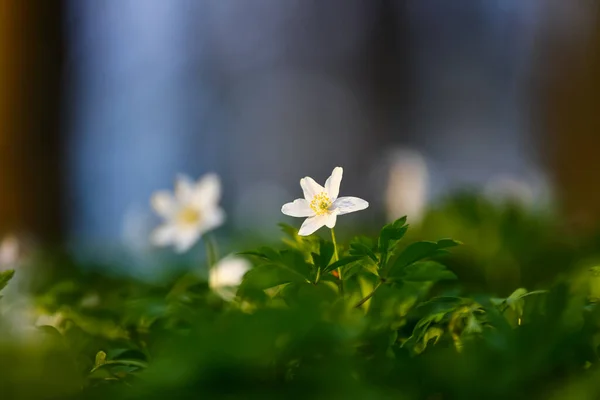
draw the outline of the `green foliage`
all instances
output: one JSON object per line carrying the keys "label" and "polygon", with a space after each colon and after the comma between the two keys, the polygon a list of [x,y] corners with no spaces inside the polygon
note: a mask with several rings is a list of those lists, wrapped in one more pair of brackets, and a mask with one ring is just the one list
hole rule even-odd
{"label": "green foliage", "polygon": [[5,288],[13,277],[16,271],[12,270],[7,270],[5,271],[0,272],[0,291]]}
{"label": "green foliage", "polygon": [[[445,204],[444,213],[432,212],[421,227],[408,229],[405,217],[383,227],[375,237],[360,236],[337,245],[316,236],[301,237],[292,226],[282,225],[285,237],[281,245],[260,247],[239,254],[252,262],[232,302],[221,298],[210,287],[199,266],[181,275],[150,282],[89,271],[67,258],[40,258],[31,272],[31,298],[22,302],[7,295],[0,303],[0,383],[4,397],[12,399],[162,399],[166,398],[265,399],[295,398],[342,399],[504,399],[509,398],[546,399],[575,398],[592,399],[600,397],[600,321],[599,240],[594,237],[558,241],[546,223],[526,213],[503,214],[487,203],[464,198]],[[517,265],[524,281],[506,289],[488,277]],[[530,266],[550,265],[543,278],[535,279],[524,270]],[[427,240],[426,232],[435,232],[437,237],[458,237],[467,245],[451,239]],[[0,274],[0,289],[8,284],[13,272]],[[471,269],[476,265],[484,271],[480,283]],[[35,318],[45,314],[44,326],[34,327]],[[554,267],[555,262],[564,263],[562,271]],[[459,220],[459,225],[446,224],[450,220]],[[510,239],[516,235],[525,245]]]}

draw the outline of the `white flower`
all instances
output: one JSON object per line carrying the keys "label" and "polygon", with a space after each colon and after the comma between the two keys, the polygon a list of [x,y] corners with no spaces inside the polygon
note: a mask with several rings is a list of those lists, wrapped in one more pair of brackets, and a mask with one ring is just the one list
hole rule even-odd
{"label": "white flower", "polygon": [[164,191],[157,192],[152,196],[151,203],[156,212],[165,219],[165,223],[152,233],[151,240],[154,245],[161,246],[174,245],[177,252],[184,252],[191,248],[203,234],[223,224],[226,215],[218,203],[221,195],[221,185],[218,176],[214,174],[207,174],[195,182],[184,176],[179,176],[176,181],[174,194]]}
{"label": "white flower", "polygon": [[397,150],[393,156],[389,170],[388,182],[385,196],[388,220],[392,221],[406,215],[410,217],[411,223],[419,222],[425,213],[427,202],[429,180],[427,163],[423,156],[418,152],[406,149]]}
{"label": "white flower", "polygon": [[336,223],[337,216],[365,209],[369,206],[368,201],[355,197],[338,197],[340,185],[342,179],[343,171],[342,167],[336,167],[326,182],[324,187],[315,182],[311,177],[305,177],[299,181],[304,193],[304,199],[298,199],[293,202],[283,205],[282,209],[282,213],[295,217],[308,217],[302,225],[299,231],[299,235],[303,236],[307,236],[313,233],[320,228],[325,225],[329,228],[333,228]]}
{"label": "white flower", "polygon": [[246,272],[251,268],[251,264],[244,258],[232,256],[229,256],[224,258],[211,268],[209,272],[209,284],[210,288],[226,300],[232,300],[235,296],[235,289],[241,282]]}
{"label": "white flower", "polygon": [[8,269],[12,269],[16,267],[20,260],[21,250],[21,245],[18,239],[11,235],[4,238],[0,244],[0,271]]}
{"label": "white flower", "polygon": [[510,202],[518,204],[525,207],[532,206],[535,202],[535,195],[533,187],[527,181],[506,176],[497,176],[487,182],[484,187],[484,194],[490,199],[495,202]]}
{"label": "white flower", "polygon": [[44,313],[39,315],[35,323],[35,326],[51,326],[58,330],[60,330],[61,325],[66,319],[63,313],[57,312],[53,314],[46,314]]}

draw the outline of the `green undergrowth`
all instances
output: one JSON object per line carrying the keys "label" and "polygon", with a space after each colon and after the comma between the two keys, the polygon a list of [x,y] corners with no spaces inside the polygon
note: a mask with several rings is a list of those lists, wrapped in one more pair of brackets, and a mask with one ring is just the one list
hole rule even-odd
{"label": "green undergrowth", "polygon": [[463,197],[449,201],[429,213],[418,227],[408,229],[406,217],[380,228],[378,235],[357,237],[338,243],[317,236],[301,237],[293,227],[282,224],[283,240],[280,245],[254,248],[238,253],[252,263],[232,301],[222,299],[195,270],[155,283],[88,271],[65,258],[38,260],[32,271],[41,271],[47,263],[71,265],[60,274],[45,273],[25,279],[27,268],[0,274],[0,312],[0,390],[7,399],[273,399],[290,398],[335,399],[600,399],[598,348],[600,344],[600,269],[595,262],[600,246],[595,235],[576,237],[550,216],[537,215],[512,206],[498,207],[476,198]]}

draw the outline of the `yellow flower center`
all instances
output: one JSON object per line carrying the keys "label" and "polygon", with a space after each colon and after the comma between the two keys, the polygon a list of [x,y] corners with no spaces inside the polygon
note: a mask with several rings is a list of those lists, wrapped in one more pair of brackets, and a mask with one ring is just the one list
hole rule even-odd
{"label": "yellow flower center", "polygon": [[197,223],[200,221],[201,215],[199,211],[193,208],[189,207],[183,207],[178,213],[176,218],[178,223],[184,225],[192,225]]}
{"label": "yellow flower center", "polygon": [[311,209],[315,212],[316,215],[322,215],[328,213],[328,210],[332,203],[326,192],[322,192],[314,196],[310,204]]}

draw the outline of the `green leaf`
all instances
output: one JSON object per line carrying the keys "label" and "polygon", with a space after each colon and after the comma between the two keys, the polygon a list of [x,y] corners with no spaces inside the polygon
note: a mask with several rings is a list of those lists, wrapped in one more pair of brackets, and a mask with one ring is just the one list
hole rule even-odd
{"label": "green leaf", "polygon": [[309,280],[311,276],[311,272],[313,269],[312,265],[306,262],[303,254],[298,251],[294,250],[283,250],[281,253],[281,258],[277,264],[282,268],[295,272],[298,276],[305,280]]}
{"label": "green leaf", "polygon": [[506,300],[507,305],[511,306],[512,305],[519,300],[525,295],[527,294],[527,290],[524,288],[517,288]]}
{"label": "green leaf", "polygon": [[258,251],[244,251],[242,252],[235,253],[238,255],[241,256],[250,256],[264,259],[268,259],[266,255]]}
{"label": "green leaf", "polygon": [[106,363],[106,358],[107,356],[105,352],[104,351],[100,351],[96,354],[95,361],[95,366],[97,367]]}
{"label": "green leaf", "polygon": [[283,264],[265,264],[256,267],[247,272],[239,288],[239,295],[243,297],[254,289],[262,290],[267,289],[284,284],[294,282],[305,282],[306,278],[297,271],[290,267]]}
{"label": "green leaf", "polygon": [[412,264],[401,270],[402,274],[399,278],[406,281],[420,282],[429,281],[453,280],[457,279],[456,275],[441,264],[433,261],[426,261],[422,262],[417,262]]}
{"label": "green leaf", "polygon": [[279,252],[271,247],[263,246],[258,249],[260,253],[261,253],[268,259],[274,261],[276,261],[280,259],[280,252]]}
{"label": "green leaf", "polygon": [[443,249],[457,246],[463,244],[462,242],[451,239],[440,239],[442,240],[438,240],[437,244],[439,249]]}
{"label": "green leaf", "polygon": [[6,287],[11,279],[12,279],[16,271],[12,270],[5,270],[7,271],[0,272],[0,291]]}
{"label": "green leaf", "polygon": [[137,369],[144,368],[144,369],[148,367],[148,364],[146,362],[137,360],[118,359],[120,360],[106,360],[100,364],[96,364],[90,373],[94,373],[99,369],[104,367],[119,366],[123,366],[134,367]]}
{"label": "green leaf", "polygon": [[385,225],[380,232],[378,244],[379,251],[383,254],[387,253],[392,246],[403,237],[408,229],[408,225],[406,225],[407,216],[405,216],[397,220],[390,224]]}
{"label": "green leaf", "polygon": [[290,237],[292,239],[296,240],[298,237],[298,229],[288,224],[283,223],[279,223],[278,225],[284,233]]}
{"label": "green leaf", "polygon": [[319,254],[313,253],[312,254],[313,261],[315,265],[323,270],[328,266],[331,260],[334,253],[334,247],[333,243],[325,240],[321,240],[319,248]]}
{"label": "green leaf", "polygon": [[415,262],[427,257],[433,253],[438,250],[438,246],[436,242],[421,241],[410,244],[407,248],[402,251],[392,266],[390,270],[397,269],[401,269]]}
{"label": "green leaf", "polygon": [[352,242],[350,245],[350,250],[349,252],[351,256],[355,256],[366,257],[364,256],[371,258],[374,262],[378,262],[378,259],[375,253],[366,245],[362,243],[358,242]]}
{"label": "green leaf", "polygon": [[378,258],[376,254],[377,248],[375,242],[370,238],[364,236],[360,236],[353,239],[350,243],[350,247],[348,253],[352,256],[356,256],[367,257],[373,259],[376,264],[378,262]]}
{"label": "green leaf", "polygon": [[439,256],[441,251],[444,251],[444,249],[456,246],[461,243],[450,239],[443,239],[437,242],[422,241],[413,243],[403,250],[397,258],[392,266],[389,270],[389,276],[396,276],[407,266],[423,259],[432,257]]}
{"label": "green leaf", "polygon": [[360,260],[364,258],[364,256],[348,256],[342,258],[336,262],[335,262],[324,269],[323,268],[323,272],[329,272],[346,265]]}

